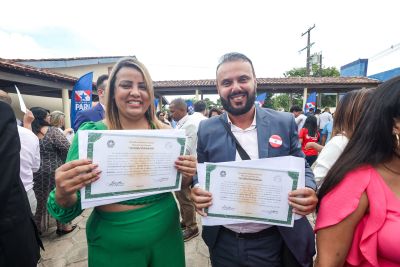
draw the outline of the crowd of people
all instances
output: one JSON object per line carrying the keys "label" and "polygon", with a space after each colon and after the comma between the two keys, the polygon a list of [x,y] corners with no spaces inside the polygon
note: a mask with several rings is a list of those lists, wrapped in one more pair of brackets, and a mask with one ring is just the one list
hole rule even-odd
{"label": "crowd of people", "polygon": [[[200,100],[193,104],[194,113],[190,114],[187,102],[180,97],[171,101],[168,109],[156,111],[152,79],[145,65],[135,58],[122,58],[113,68],[109,76],[104,74],[97,79],[98,104],[89,110],[78,112],[73,128],[65,128],[65,115],[59,111],[51,112],[41,107],[33,107],[25,113],[22,126],[18,126],[10,106],[11,101],[6,92],[0,90],[0,137],[3,142],[0,146],[1,161],[0,186],[0,266],[37,266],[41,244],[40,236],[49,229],[49,215],[56,219],[56,232],[59,236],[68,234],[76,228],[71,222],[82,213],[80,189],[100,179],[102,171],[92,160],[79,158],[77,130],[140,130],[185,129],[187,140],[185,155],[176,159],[175,166],[183,177],[181,190],[174,193],[162,193],[95,207],[87,220],[88,266],[127,266],[176,267],[185,266],[184,243],[199,235],[200,227],[196,221],[196,212],[202,216],[207,216],[204,210],[213,204],[213,192],[208,192],[198,183],[197,163],[251,160],[273,157],[290,156],[304,158],[305,186],[291,191],[287,200],[294,213],[299,215],[292,227],[255,223],[241,223],[202,227],[202,236],[209,250],[212,267],[237,266],[374,266],[387,267],[400,266],[399,248],[400,238],[400,76],[385,82],[374,89],[360,89],[344,94],[332,115],[329,108],[304,110],[295,105],[287,113],[255,106],[257,87],[256,76],[252,61],[245,54],[229,53],[222,56],[216,68],[216,84],[222,107],[207,107],[206,102]],[[316,222],[314,230],[306,216],[316,212]],[[270,136],[280,136],[281,145],[271,145]]]}

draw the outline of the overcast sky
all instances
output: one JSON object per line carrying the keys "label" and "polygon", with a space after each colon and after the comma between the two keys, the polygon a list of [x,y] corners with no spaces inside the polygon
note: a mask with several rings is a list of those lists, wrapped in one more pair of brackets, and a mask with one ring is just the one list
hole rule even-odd
{"label": "overcast sky", "polygon": [[[292,68],[305,66],[306,52],[298,53],[307,44],[306,36],[301,37],[302,33],[315,24],[315,28],[311,32],[311,41],[316,43],[311,49],[312,53],[322,51],[324,67],[333,66],[337,68],[360,58],[370,58],[400,43],[400,22],[399,17],[400,1],[380,0],[351,1],[347,0],[321,1],[280,0],[276,1],[210,0],[194,1],[188,0],[94,1],[80,0],[60,1],[48,0],[42,1],[15,0],[2,2],[0,21],[0,58],[38,58],[136,55],[141,61],[147,65],[154,80],[174,80],[214,78],[216,65],[219,57],[226,52],[236,51],[244,53],[252,59],[258,77],[282,77],[284,72]],[[369,75],[400,66],[400,50],[393,49],[387,56],[377,58],[369,63]]]}

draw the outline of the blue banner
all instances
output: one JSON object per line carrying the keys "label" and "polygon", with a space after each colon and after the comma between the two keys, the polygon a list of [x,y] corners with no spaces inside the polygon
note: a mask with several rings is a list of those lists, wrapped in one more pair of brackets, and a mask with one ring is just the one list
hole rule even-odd
{"label": "blue banner", "polygon": [[78,111],[90,109],[92,105],[92,88],[93,72],[89,72],[78,79],[78,80],[74,86],[72,91],[71,98],[71,124],[74,125],[76,115]]}
{"label": "blue banner", "polygon": [[266,96],[267,98],[267,94],[266,92],[258,95],[257,96],[255,102],[259,104],[259,106],[263,106],[265,101]]}
{"label": "blue banner", "polygon": [[304,108],[304,112],[307,113],[311,107],[312,108],[315,110],[316,104],[316,92],[312,92],[308,97]]}
{"label": "blue banner", "polygon": [[185,101],[187,105],[187,110],[190,115],[194,113],[194,111],[193,102],[190,100],[185,100]]}

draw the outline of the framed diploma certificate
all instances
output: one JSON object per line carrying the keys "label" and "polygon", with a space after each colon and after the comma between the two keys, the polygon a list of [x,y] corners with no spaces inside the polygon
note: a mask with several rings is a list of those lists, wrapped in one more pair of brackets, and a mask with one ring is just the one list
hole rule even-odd
{"label": "framed diploma certificate", "polygon": [[291,226],[293,225],[294,217],[291,206],[288,203],[288,193],[296,189],[299,177],[299,171],[260,168],[243,166],[244,162],[240,166],[206,163],[205,190],[209,191],[213,193],[213,204],[205,210],[209,217],[215,217],[238,220],[242,222],[255,222]]}

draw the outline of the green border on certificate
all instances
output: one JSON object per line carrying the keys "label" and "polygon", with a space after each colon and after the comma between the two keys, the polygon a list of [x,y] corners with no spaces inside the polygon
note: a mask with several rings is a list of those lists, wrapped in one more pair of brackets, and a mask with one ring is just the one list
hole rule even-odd
{"label": "green border on certificate", "polygon": [[[271,223],[275,223],[283,225],[291,225],[292,221],[293,214],[291,205],[288,209],[287,219],[285,220],[266,219],[262,218],[245,216],[235,215],[229,215],[213,213],[208,213],[209,209],[205,207],[205,212],[211,217],[238,219],[256,221]],[[293,181],[292,186],[292,190],[298,189],[297,187],[299,176],[299,172],[295,171],[289,171],[273,169],[266,169],[249,167],[244,169],[250,169],[266,171],[271,171],[287,173],[287,174]],[[211,174],[217,167],[232,168],[237,169],[241,167],[223,165],[207,164],[206,169],[205,190],[209,191],[210,187],[210,178]]]}
{"label": "green border on certificate", "polygon": [[[135,193],[147,193],[155,191],[177,189],[179,186],[180,176],[182,175],[178,171],[175,180],[175,186],[161,187],[149,189],[134,190],[115,192],[95,194],[92,194],[91,184],[85,186],[85,199],[92,199],[104,197],[113,196],[123,195]],[[135,138],[138,137],[151,138],[155,136],[139,135],[131,136],[119,134],[110,134],[90,132],[88,133],[87,156],[88,159],[93,159],[93,153],[94,143],[104,136],[114,136]],[[176,140],[180,146],[180,155],[183,155],[185,151],[186,138],[176,137],[171,137],[161,136],[155,138],[160,138]]]}

